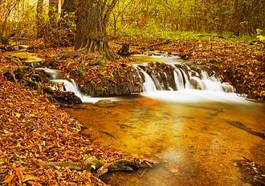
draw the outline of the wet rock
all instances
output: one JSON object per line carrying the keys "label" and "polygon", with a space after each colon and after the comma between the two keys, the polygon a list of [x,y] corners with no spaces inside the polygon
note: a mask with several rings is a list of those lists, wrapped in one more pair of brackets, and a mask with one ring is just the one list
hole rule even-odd
{"label": "wet rock", "polygon": [[[143,81],[139,75],[138,71],[136,70],[132,67],[123,67],[120,69],[115,69],[109,70],[101,77],[100,82],[96,81],[90,81],[83,83],[83,81],[77,84],[79,84],[81,92],[85,92],[84,93],[93,97],[103,97],[116,96],[120,96],[129,95],[142,92],[143,90]],[[126,73],[125,71],[126,68]]]}
{"label": "wet rock", "polygon": [[46,93],[50,94],[54,94],[56,92],[61,92],[65,91],[64,83],[58,83],[52,82],[52,83],[45,87],[44,90]]}
{"label": "wet rock", "polygon": [[190,83],[192,87],[196,89],[203,90],[204,88],[203,84],[199,83],[201,82],[197,80],[197,79],[193,77],[190,79]]}
{"label": "wet rock", "polygon": [[78,97],[72,92],[66,92],[56,91],[53,96],[53,99],[59,104],[63,106],[69,106],[73,105],[80,104],[82,103],[81,99]]}
{"label": "wet rock", "polygon": [[82,163],[85,167],[85,170],[90,170],[88,171],[93,172],[97,170],[103,165],[102,161],[98,160],[96,157],[89,154],[87,156],[86,154]]}
{"label": "wet rock", "polygon": [[235,88],[231,85],[227,83],[223,83],[222,85],[222,89],[226,92],[236,92]]}
{"label": "wet rock", "polygon": [[18,46],[14,46],[14,50],[19,51],[27,51],[31,49],[32,49],[32,47],[27,45],[16,45]]}
{"label": "wet rock", "polygon": [[129,44],[123,44],[121,48],[119,49],[118,54],[118,55],[123,56],[129,56],[130,54],[129,48]]}
{"label": "wet rock", "polygon": [[236,162],[235,166],[239,168],[241,175],[243,181],[252,185],[255,185],[260,186],[265,185],[265,175],[264,177],[265,171],[265,167],[256,163],[256,162],[249,160],[245,158],[244,159],[236,161]]}
{"label": "wet rock", "polygon": [[176,90],[176,86],[174,78],[174,68],[171,66],[164,63],[160,63],[159,62],[155,63],[150,63],[146,68],[146,72],[151,76],[155,83],[158,90]]}
{"label": "wet rock", "polygon": [[115,104],[112,100],[108,99],[102,99],[104,100],[100,100],[94,104],[97,106],[102,107],[111,107],[115,105]]}

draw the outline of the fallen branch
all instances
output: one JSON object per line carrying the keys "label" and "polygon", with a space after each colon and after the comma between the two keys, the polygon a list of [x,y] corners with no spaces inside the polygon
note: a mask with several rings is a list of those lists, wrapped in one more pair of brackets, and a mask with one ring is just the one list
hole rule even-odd
{"label": "fallen branch", "polygon": [[106,174],[111,172],[126,171],[134,171],[140,169],[150,168],[154,167],[157,163],[152,161],[147,160],[139,161],[122,159],[121,160],[117,160],[113,162],[104,164],[101,168],[98,169],[97,173],[97,177],[101,177]]}
{"label": "fallen branch", "polygon": [[96,177],[99,178],[106,174],[111,172],[126,171],[126,172],[131,171],[135,171],[139,169],[151,168],[155,166],[157,163],[153,161],[147,160],[139,160],[141,161],[136,160],[132,160],[122,159],[113,161],[108,163],[102,164],[100,160],[98,160],[93,156],[91,156],[79,164],[79,162],[66,161],[50,162],[37,161],[39,165],[45,167],[64,168],[68,168],[71,170],[81,171],[86,170],[91,172],[96,171]]}

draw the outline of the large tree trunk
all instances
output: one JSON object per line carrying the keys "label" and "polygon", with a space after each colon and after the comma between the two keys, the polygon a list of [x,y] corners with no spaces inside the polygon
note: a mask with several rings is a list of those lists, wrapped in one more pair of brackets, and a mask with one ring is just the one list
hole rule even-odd
{"label": "large tree trunk", "polygon": [[78,4],[77,13],[77,32],[75,40],[75,49],[84,49],[88,52],[97,52],[103,55],[107,58],[111,59],[114,57],[114,53],[110,50],[107,39],[106,27],[111,11],[114,7],[118,0],[114,0],[110,3],[107,3],[107,0],[100,1],[94,0],[80,0]]}

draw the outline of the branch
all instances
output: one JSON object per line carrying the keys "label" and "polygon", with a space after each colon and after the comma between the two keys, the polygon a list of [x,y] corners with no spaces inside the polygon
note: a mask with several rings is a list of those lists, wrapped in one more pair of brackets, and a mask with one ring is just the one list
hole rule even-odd
{"label": "branch", "polygon": [[[112,0],[108,7],[105,7],[106,10],[104,14],[103,12],[103,22],[106,23],[112,11],[116,5],[118,1],[119,0]],[[104,0],[106,1],[108,0]]]}

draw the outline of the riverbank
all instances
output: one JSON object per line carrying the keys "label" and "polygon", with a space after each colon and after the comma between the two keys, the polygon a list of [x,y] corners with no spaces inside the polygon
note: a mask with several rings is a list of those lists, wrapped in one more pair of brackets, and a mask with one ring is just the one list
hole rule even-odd
{"label": "riverbank", "polygon": [[[177,55],[186,60],[188,64],[194,64],[207,67],[207,68],[215,71],[222,82],[229,82],[236,90],[236,92],[249,98],[261,101],[265,101],[265,44],[259,42],[246,43],[220,39],[216,40],[175,40],[153,39],[135,38],[124,37],[115,39],[110,42],[111,47],[116,53],[125,44],[129,44],[131,54],[139,54],[144,53],[148,55],[154,51],[158,51],[170,55]],[[92,96],[111,96],[128,95],[132,93],[137,93],[142,92],[141,81],[132,68],[128,64],[134,63],[134,59],[129,57],[120,59],[115,61],[107,61],[95,55],[80,55],[74,52],[72,48],[45,48],[45,44],[40,41],[31,41],[27,44],[34,46],[32,51],[42,58],[46,59],[46,65],[61,70],[71,78],[75,79],[79,86],[82,92]]]}
{"label": "riverbank", "polygon": [[[111,165],[115,166],[114,172],[119,169],[124,169],[124,166],[134,166],[134,168],[150,166],[151,164],[146,161],[135,158],[125,153],[106,147],[102,147],[102,145],[91,140],[88,133],[85,137],[81,133],[83,126],[80,122],[72,118],[65,112],[61,110],[58,106],[51,102],[47,95],[40,94],[36,91],[28,88],[23,87],[19,84],[8,80],[0,73],[1,88],[0,93],[0,183],[6,185],[28,184],[33,185],[80,185],[84,184],[101,185],[106,185],[98,178],[102,175],[112,170]],[[7,61],[1,56],[0,65],[1,70],[13,63]]]}

